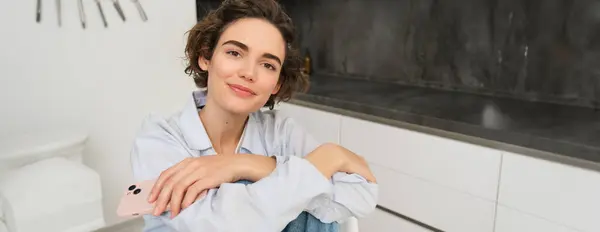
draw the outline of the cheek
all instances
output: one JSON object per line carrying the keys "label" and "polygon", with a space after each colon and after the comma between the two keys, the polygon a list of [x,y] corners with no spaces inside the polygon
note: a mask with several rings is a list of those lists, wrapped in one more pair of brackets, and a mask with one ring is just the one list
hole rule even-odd
{"label": "cheek", "polygon": [[270,73],[263,78],[261,79],[260,83],[261,93],[262,91],[265,95],[269,95],[270,96],[276,88],[278,83],[279,77],[279,73],[276,74]]}
{"label": "cheek", "polygon": [[236,72],[238,68],[238,64],[236,62],[226,59],[225,58],[220,56],[217,56],[213,58],[211,67],[209,68],[209,72],[213,74],[213,76],[218,78],[219,79],[226,79],[233,76]]}

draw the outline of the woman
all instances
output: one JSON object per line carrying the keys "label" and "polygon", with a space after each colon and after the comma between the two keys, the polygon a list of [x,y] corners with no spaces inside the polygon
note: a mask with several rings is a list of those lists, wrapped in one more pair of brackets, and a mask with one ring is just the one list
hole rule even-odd
{"label": "woman", "polygon": [[[297,51],[293,49],[294,33],[291,21],[275,0],[232,0],[223,2],[219,8],[211,12],[190,31],[186,49],[188,61],[187,73],[193,76],[197,86],[203,89],[194,92],[188,105],[178,114],[166,119],[151,115],[144,123],[134,143],[132,154],[132,166],[135,180],[158,179],[148,200],[156,205],[154,215],[145,217],[147,231],[281,231],[301,213],[307,213],[324,223],[339,222],[352,216],[361,217],[374,210],[377,197],[377,184],[365,161],[359,156],[335,144],[319,144],[290,118],[285,117],[272,110],[260,111],[261,106],[273,109],[275,102],[290,99],[292,93],[306,88],[308,81],[300,71],[301,63]],[[235,183],[242,180],[255,183],[248,184]]]}

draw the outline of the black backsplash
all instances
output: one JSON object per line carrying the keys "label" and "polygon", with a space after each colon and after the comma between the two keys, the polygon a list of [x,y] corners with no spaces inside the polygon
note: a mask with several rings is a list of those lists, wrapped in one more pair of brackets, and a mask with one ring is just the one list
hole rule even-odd
{"label": "black backsplash", "polygon": [[488,94],[600,108],[600,1],[596,0],[341,0],[281,0],[284,6],[297,25],[302,47],[310,51],[316,72],[359,78]]}

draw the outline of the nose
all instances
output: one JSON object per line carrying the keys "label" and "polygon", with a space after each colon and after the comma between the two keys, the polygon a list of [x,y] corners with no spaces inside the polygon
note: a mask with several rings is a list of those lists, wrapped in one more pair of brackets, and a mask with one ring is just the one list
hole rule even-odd
{"label": "nose", "polygon": [[252,63],[248,61],[249,62],[245,62],[245,63],[238,73],[240,77],[249,81],[252,82],[255,80],[255,76],[254,71],[255,73],[255,68],[253,64],[252,66]]}

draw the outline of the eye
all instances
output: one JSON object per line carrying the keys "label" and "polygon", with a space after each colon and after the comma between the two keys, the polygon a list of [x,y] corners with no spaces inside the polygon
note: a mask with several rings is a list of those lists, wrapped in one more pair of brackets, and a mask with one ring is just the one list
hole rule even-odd
{"label": "eye", "polygon": [[275,71],[276,70],[275,66],[272,65],[268,63],[266,63],[262,65],[266,66],[265,67],[271,70]]}
{"label": "eye", "polygon": [[233,56],[238,57],[242,55],[238,52],[236,51],[227,51],[226,53]]}

